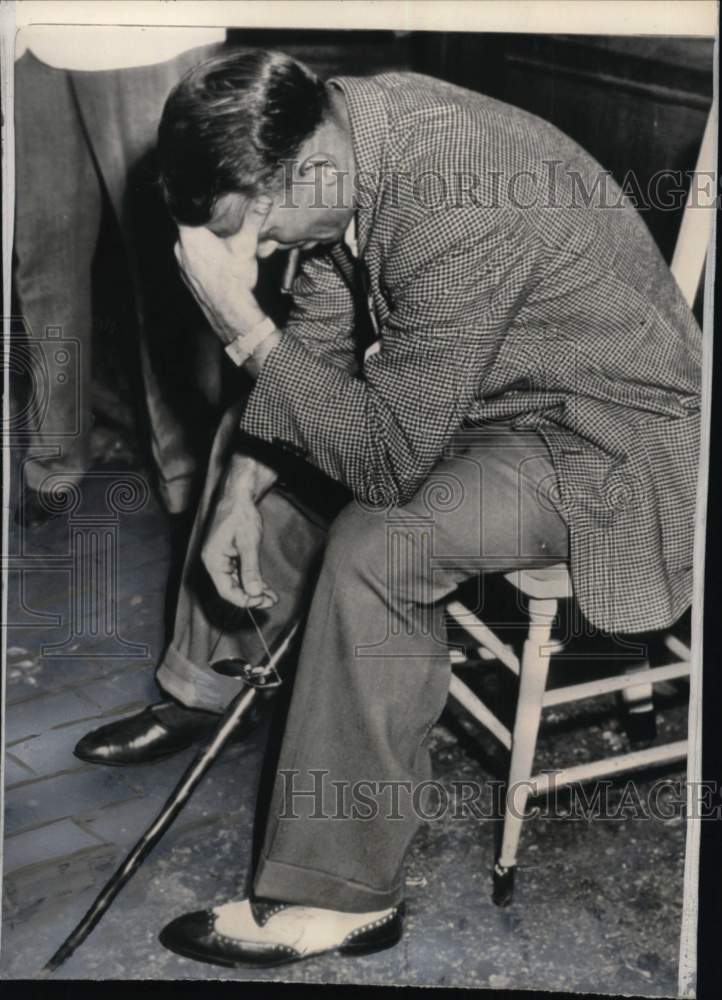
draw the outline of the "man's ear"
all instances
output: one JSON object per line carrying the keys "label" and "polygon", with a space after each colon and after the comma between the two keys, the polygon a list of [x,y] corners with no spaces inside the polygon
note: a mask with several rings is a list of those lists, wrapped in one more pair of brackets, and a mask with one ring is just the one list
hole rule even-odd
{"label": "man's ear", "polygon": [[324,185],[333,182],[335,178],[337,169],[335,162],[329,153],[318,152],[310,155],[303,160],[299,167],[299,174],[305,179],[318,178]]}

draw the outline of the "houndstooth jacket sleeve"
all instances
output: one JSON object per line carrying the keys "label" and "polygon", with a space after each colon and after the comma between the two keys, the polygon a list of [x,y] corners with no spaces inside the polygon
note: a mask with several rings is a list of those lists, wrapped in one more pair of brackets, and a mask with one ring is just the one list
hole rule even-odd
{"label": "houndstooth jacket sleeve", "polygon": [[292,290],[293,303],[285,329],[286,334],[294,337],[311,355],[323,357],[329,362],[349,373],[357,373],[358,366],[353,335],[354,311],[350,290],[326,253],[304,257]]}
{"label": "houndstooth jacket sleeve", "polygon": [[[464,239],[462,256],[438,238],[438,220],[429,219],[426,237],[416,229],[413,240],[427,247],[425,254],[405,255],[401,244],[394,289],[389,291],[393,304],[381,332],[382,350],[366,359],[362,379],[335,365],[336,351],[317,350],[322,339],[305,337],[306,325],[287,328],[282,343],[267,358],[243,419],[244,428],[266,439],[288,446],[307,457],[328,475],[346,484],[362,502],[377,505],[402,504],[412,497],[428,475],[475,400],[487,356],[508,319],[490,307],[486,323],[480,320],[479,297],[489,293],[478,280],[486,253],[483,239],[472,246]],[[332,348],[338,343],[333,335],[328,342]]]}

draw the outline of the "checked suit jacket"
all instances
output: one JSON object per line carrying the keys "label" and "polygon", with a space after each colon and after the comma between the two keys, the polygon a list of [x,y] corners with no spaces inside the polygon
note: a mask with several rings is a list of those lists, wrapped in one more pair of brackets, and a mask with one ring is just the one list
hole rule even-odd
{"label": "checked suit jacket", "polygon": [[424,76],[402,73],[365,78],[340,77],[329,82],[346,96],[357,171],[357,235],[382,345],[358,367],[351,293],[326,253],[307,257],[293,288],[294,306],[281,343],[268,356],[242,416],[241,431],[297,453],[349,487],[360,501],[376,505],[403,505],[420,489],[460,425],[502,422],[543,435],[556,472],[561,512],[569,527],[571,576],[580,609],[593,625],[612,632],[634,632],[668,627],[691,602],[693,542],[700,418],[701,333],[642,218],[594,159],[551,124],[509,105]]}

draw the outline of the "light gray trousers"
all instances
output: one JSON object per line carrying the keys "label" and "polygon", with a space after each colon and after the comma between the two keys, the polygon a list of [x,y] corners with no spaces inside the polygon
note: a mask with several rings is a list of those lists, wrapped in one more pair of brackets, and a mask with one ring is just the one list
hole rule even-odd
{"label": "light gray trousers", "polygon": [[[262,564],[265,580],[280,593],[280,603],[263,621],[267,639],[273,645],[310,602],[254,888],[258,896],[361,913],[394,905],[402,898],[404,855],[419,824],[413,789],[432,775],[425,740],[444,707],[451,677],[443,618],[443,600],[470,576],[556,562],[568,555],[568,528],[555,507],[556,478],[542,437],[500,425],[461,430],[425,485],[407,506],[388,510],[368,509],[352,501],[333,519],[329,529],[274,490],[261,503],[264,526]],[[238,689],[236,682],[214,675],[207,660],[243,655],[253,662],[263,659],[257,639],[247,625],[224,630],[213,624],[213,613],[202,609],[196,566],[203,526],[236,419],[230,413],[217,433],[205,493],[188,556],[173,642],[158,673],[159,684],[186,704],[221,709]],[[397,782],[395,805],[391,800],[390,782]],[[312,567],[323,553],[317,581]]]}
{"label": "light gray trousers", "polygon": [[27,51],[15,65],[15,136],[16,152],[15,281],[18,303],[30,340],[19,338],[16,365],[23,377],[30,377],[40,405],[28,405],[18,424],[29,445],[24,481],[35,490],[51,491],[56,475],[66,482],[80,482],[90,463],[93,339],[107,318],[93,313],[91,270],[103,214],[103,190],[107,194],[124,240],[140,336],[139,345],[152,452],[157,465],[161,495],[171,513],[183,511],[191,497],[197,469],[188,434],[194,429],[184,418],[201,384],[217,378],[222,356],[217,340],[204,330],[201,314],[189,309],[187,295],[177,274],[167,274],[161,262],[171,258],[174,236],[149,163],[165,98],[188,68],[220,50],[214,45],[197,47],[161,64],[111,70],[74,72],[49,67]]}

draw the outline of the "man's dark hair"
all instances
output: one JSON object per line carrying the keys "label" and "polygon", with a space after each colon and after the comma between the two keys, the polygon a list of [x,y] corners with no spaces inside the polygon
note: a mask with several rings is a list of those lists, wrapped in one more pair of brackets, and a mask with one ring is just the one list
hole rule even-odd
{"label": "man's dark hair", "polygon": [[178,223],[201,226],[210,220],[216,200],[226,193],[237,192],[251,196],[258,193],[262,185],[271,186],[282,161],[294,158],[303,142],[314,133],[330,106],[325,84],[300,63],[284,53],[238,49],[198,64],[177,84],[166,101],[159,128],[158,147],[161,181],[169,209]]}

